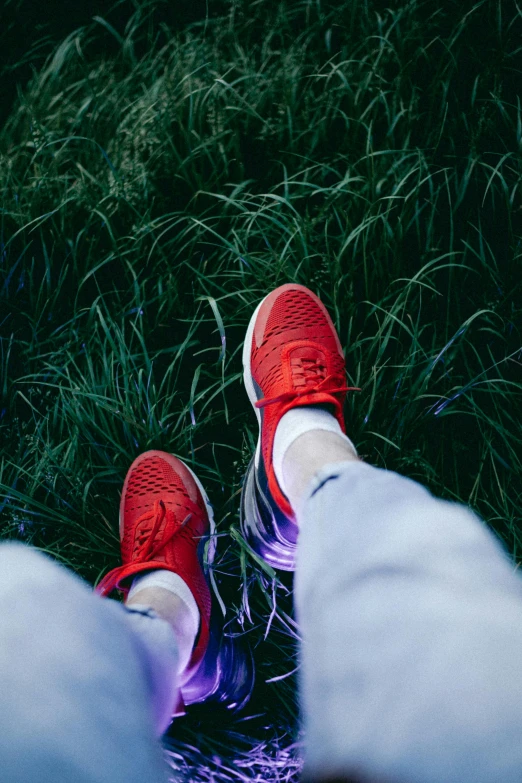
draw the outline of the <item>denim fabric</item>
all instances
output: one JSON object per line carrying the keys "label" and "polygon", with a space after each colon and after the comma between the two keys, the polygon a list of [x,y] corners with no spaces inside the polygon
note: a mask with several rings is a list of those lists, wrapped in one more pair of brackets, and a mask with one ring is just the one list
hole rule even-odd
{"label": "denim fabric", "polygon": [[305,777],[311,780],[340,779],[425,783],[519,783],[522,779],[522,586],[505,551],[486,527],[467,507],[435,498],[413,480],[356,461],[327,466],[316,476],[301,515],[295,588],[296,611],[302,634],[301,699],[306,740]]}
{"label": "denim fabric", "polygon": [[169,711],[176,696],[176,687],[171,674],[177,670],[177,651],[171,627],[159,618],[136,612],[128,613],[119,603],[98,597],[78,578],[40,553],[21,544],[7,543],[0,547],[0,781],[10,783],[165,783],[167,769],[157,737],[169,722]]}

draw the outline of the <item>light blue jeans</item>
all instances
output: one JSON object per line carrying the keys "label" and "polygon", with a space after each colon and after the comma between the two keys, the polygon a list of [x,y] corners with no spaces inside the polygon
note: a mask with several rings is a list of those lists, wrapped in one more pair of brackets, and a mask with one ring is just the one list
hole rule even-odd
{"label": "light blue jeans", "polygon": [[166,768],[157,738],[168,726],[177,688],[173,673],[177,671],[177,650],[171,626],[150,612],[130,612],[116,602],[94,595],[86,583],[34,550],[20,544],[6,543],[0,546],[0,756],[0,782],[8,783],[166,783]]}
{"label": "light blue jeans", "polygon": [[[301,699],[306,742],[305,777],[318,780],[327,776],[402,783],[516,783],[522,781],[522,585],[505,553],[480,520],[463,506],[435,499],[416,482],[362,463],[349,462],[327,466],[315,478],[302,514],[295,585],[296,610],[302,636]],[[21,544],[0,545],[0,781],[11,783],[158,783],[167,779],[158,738],[167,727],[176,696],[177,649],[170,627],[150,611],[128,611],[115,602],[97,597],[83,582],[47,558]]]}
{"label": "light blue jeans", "polygon": [[315,479],[301,522],[294,596],[303,639],[301,697],[307,741],[306,777],[350,775],[353,780],[411,783],[522,783],[522,584],[504,550],[483,523],[465,506],[436,499],[423,486],[394,473],[353,462],[327,466]]}

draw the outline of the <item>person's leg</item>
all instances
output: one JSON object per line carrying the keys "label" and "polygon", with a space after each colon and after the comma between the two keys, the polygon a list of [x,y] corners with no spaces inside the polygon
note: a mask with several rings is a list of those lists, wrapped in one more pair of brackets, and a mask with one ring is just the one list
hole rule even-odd
{"label": "person's leg", "polygon": [[199,627],[199,613],[193,599],[185,600],[177,593],[162,586],[148,586],[138,583],[128,598],[125,605],[130,612],[137,611],[139,614],[143,607],[152,609],[161,619],[167,622],[172,629],[177,642],[178,660],[178,674],[181,678],[184,671],[189,663]]}
{"label": "person's leg", "polygon": [[466,783],[519,782],[522,778],[522,677],[520,663],[522,648],[522,585],[504,551],[482,522],[467,507],[434,498],[427,490],[411,480],[357,461],[349,445],[317,430],[294,440],[283,460],[284,489],[296,512],[299,529],[294,599],[303,640],[301,690],[306,736],[306,777],[311,780],[395,781],[407,783]]}
{"label": "person's leg", "polygon": [[171,627],[151,612],[128,611],[121,605],[93,595],[88,585],[43,555],[28,547],[13,543],[0,546],[0,750],[0,780],[12,783],[140,783],[166,780],[166,769],[157,737],[169,723],[177,692],[175,678],[178,662],[177,646]]}
{"label": "person's leg", "polygon": [[171,723],[173,715],[182,713],[184,704],[210,699],[231,710],[239,709],[248,699],[253,686],[252,659],[235,639],[225,636],[211,609],[210,593],[201,561],[207,533],[211,531],[209,503],[197,479],[179,459],[162,452],[148,452],[133,462],[122,492],[121,521],[123,565],[108,573],[96,589],[105,595],[118,586],[126,596],[126,605],[97,596],[82,580],[35,550],[17,543],[0,545],[0,727],[0,780],[12,783],[154,783],[166,780],[167,773],[158,739]]}
{"label": "person's leg", "polygon": [[[360,461],[351,443],[344,437],[328,431],[312,429],[291,440],[289,446],[286,450],[283,443],[281,465],[281,483],[297,517],[299,517],[302,503],[308,499],[307,492],[310,484],[316,473],[329,463]],[[282,437],[278,431],[276,438]],[[302,413],[297,411],[297,416]]]}
{"label": "person's leg", "polygon": [[522,676],[519,661],[522,649],[522,586],[499,543],[474,514],[466,507],[433,498],[427,490],[410,480],[360,462],[344,431],[343,403],[347,392],[344,356],[335,328],[323,304],[309,289],[289,283],[271,292],[258,304],[247,330],[243,352],[245,387],[259,424],[258,444],[243,484],[240,521],[243,534],[254,550],[272,566],[296,571],[295,602],[302,635],[302,696],[307,747],[305,775],[319,780],[396,781],[404,783],[509,783],[522,780]]}

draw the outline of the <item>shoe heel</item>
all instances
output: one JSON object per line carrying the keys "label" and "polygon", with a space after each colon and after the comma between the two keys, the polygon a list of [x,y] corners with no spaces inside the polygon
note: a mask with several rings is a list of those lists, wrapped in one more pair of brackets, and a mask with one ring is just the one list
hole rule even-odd
{"label": "shoe heel", "polygon": [[264,492],[257,478],[257,472],[255,466],[255,457],[253,457],[246,472],[242,488],[240,507],[240,528],[243,536],[252,549],[258,554],[270,565],[278,569],[290,571],[295,570],[295,559],[297,535],[297,527],[280,512],[269,499],[268,492]]}
{"label": "shoe heel", "polygon": [[233,712],[241,710],[248,701],[254,687],[255,675],[253,657],[249,646],[238,637],[227,636],[224,632],[222,618],[217,615],[219,610],[212,613],[209,642],[203,661],[194,676],[180,691],[185,705],[205,702],[206,705],[215,705]]}

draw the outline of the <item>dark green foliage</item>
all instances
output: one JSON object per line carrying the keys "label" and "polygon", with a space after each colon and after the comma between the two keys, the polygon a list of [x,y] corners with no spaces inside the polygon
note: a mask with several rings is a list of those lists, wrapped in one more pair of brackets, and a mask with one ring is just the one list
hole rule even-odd
{"label": "dark green foliage", "polygon": [[128,13],[71,32],[20,93],[0,136],[0,336],[1,536],[25,540],[53,554],[93,583],[118,561],[117,514],[120,487],[131,459],[148,447],[175,452],[196,470],[216,507],[220,539],[216,575],[235,630],[243,628],[256,650],[259,686],[244,722],[224,724],[202,709],[177,724],[169,741],[184,780],[294,780],[298,772],[295,676],[264,685],[264,681],[294,671],[297,633],[291,615],[291,579],[258,566],[237,535],[239,485],[258,433],[242,384],[240,348],[253,307],[271,288],[289,280],[306,284],[320,295],[332,314],[346,350],[349,379],[363,389],[347,403],[348,431],[366,460],[420,480],[436,493],[472,505],[505,542],[516,563],[520,557],[522,293],[521,273],[522,15],[512,0],[444,3],[367,0],[268,3],[226,0],[201,22],[173,20],[163,3],[135,2]]}

